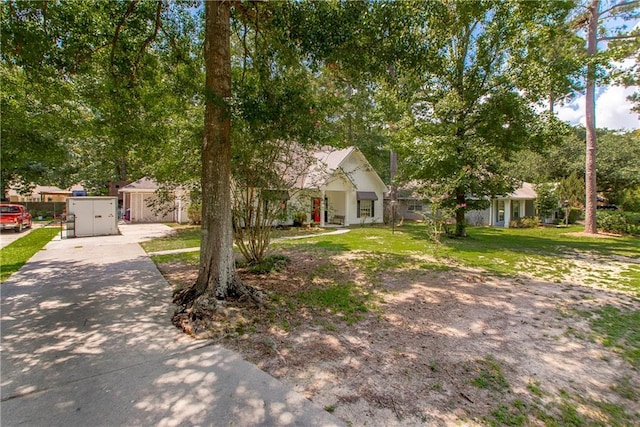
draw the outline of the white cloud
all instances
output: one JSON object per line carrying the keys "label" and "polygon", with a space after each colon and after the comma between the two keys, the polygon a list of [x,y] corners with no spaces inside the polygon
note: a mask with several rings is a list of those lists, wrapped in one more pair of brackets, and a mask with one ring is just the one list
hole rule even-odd
{"label": "white cloud", "polygon": [[[613,86],[599,87],[599,93],[596,100],[596,126],[599,128],[620,129],[631,130],[640,128],[640,119],[639,114],[631,111],[632,105],[627,99],[627,97],[640,89],[636,86],[629,87]],[[585,125],[585,96],[581,95],[569,104],[560,107],[556,109],[559,118],[572,124],[580,124]]]}

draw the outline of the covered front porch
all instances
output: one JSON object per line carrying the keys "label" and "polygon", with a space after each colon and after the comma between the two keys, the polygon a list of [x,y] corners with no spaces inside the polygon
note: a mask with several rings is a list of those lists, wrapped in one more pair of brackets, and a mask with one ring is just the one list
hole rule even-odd
{"label": "covered front porch", "polygon": [[349,225],[349,191],[330,191],[322,190],[317,192],[312,198],[312,209],[311,220],[322,227],[329,226],[344,226]]}
{"label": "covered front porch", "polygon": [[511,222],[526,217],[533,217],[535,214],[534,200],[524,199],[514,199],[508,198],[506,199],[496,199],[491,202],[489,213],[492,226],[509,228]]}
{"label": "covered front porch", "polygon": [[375,192],[361,191],[320,190],[311,198],[311,221],[318,224],[322,227],[339,226],[348,226],[361,221],[369,223],[374,220],[378,198]]}

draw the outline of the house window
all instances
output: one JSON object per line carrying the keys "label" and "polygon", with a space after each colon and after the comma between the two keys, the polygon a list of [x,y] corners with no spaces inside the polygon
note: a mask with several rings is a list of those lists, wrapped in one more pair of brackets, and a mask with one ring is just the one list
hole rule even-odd
{"label": "house window", "polygon": [[357,191],[357,209],[356,213],[358,218],[363,217],[374,217],[375,213],[375,206],[374,202],[379,199],[378,198],[375,192],[369,191]]}
{"label": "house window", "polygon": [[372,213],[372,207],[373,201],[371,200],[360,200],[359,203],[359,217],[369,217],[373,216]]}
{"label": "house window", "polygon": [[412,199],[408,200],[408,210],[411,211],[422,212],[423,210],[423,205],[422,200],[421,200]]}
{"label": "house window", "polygon": [[512,210],[511,217],[512,220],[518,220],[520,217],[520,201],[513,200],[511,203]]}
{"label": "house window", "polygon": [[501,223],[499,222],[504,222],[505,218],[505,204],[504,200],[498,200],[497,203],[497,209],[496,222]]}

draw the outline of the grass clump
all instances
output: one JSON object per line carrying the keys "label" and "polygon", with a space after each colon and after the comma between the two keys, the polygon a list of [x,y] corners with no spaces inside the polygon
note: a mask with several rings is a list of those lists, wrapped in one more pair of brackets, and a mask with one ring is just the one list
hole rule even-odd
{"label": "grass clump", "polygon": [[6,281],[10,276],[21,268],[28,260],[45,246],[55,236],[59,233],[59,228],[39,228],[34,230],[5,247],[0,250],[0,282]]}
{"label": "grass clump", "polygon": [[516,400],[509,405],[504,403],[499,403],[495,409],[491,413],[491,417],[485,418],[488,424],[492,426],[522,426],[526,425],[529,418],[527,405],[520,400]]}
{"label": "grass clump", "polygon": [[617,383],[611,386],[611,390],[620,396],[626,399],[633,401],[640,401],[640,387],[633,380],[628,377],[623,377],[617,381]]}
{"label": "grass clump", "polygon": [[472,384],[477,387],[480,388],[503,392],[508,390],[510,386],[503,373],[499,364],[492,355],[488,355],[483,359],[476,361],[477,376],[472,380]]}
{"label": "grass clump", "polygon": [[620,405],[606,401],[600,401],[569,393],[565,390],[560,390],[558,400],[550,403],[543,408],[534,404],[533,413],[537,419],[543,422],[545,426],[550,427],[579,426],[626,426],[637,425],[637,414],[630,414]]}
{"label": "grass clump", "polygon": [[536,380],[530,380],[527,385],[527,390],[533,395],[537,397],[541,397],[545,394],[544,393],[541,387],[540,381]]}
{"label": "grass clump", "polygon": [[624,311],[612,306],[608,305],[592,313],[595,314],[589,320],[590,324],[596,335],[596,338],[606,347],[615,349],[621,353],[623,358],[636,368],[640,368],[640,310]]}
{"label": "grass clump", "polygon": [[315,307],[324,308],[335,314],[340,314],[344,321],[350,325],[361,319],[362,313],[369,312],[368,303],[371,295],[360,293],[354,284],[335,284],[326,288],[309,290],[298,294],[297,297],[302,303]]}
{"label": "grass clump", "polygon": [[195,251],[193,252],[179,253],[175,254],[157,255],[151,257],[152,261],[157,264],[173,263],[177,262],[180,263],[184,263],[189,265],[193,265],[198,266],[200,259],[200,251]]}
{"label": "grass clump", "polygon": [[247,272],[254,274],[267,274],[273,271],[283,271],[290,264],[291,260],[287,256],[283,255],[272,255],[265,257],[262,261],[255,263],[247,265]]}

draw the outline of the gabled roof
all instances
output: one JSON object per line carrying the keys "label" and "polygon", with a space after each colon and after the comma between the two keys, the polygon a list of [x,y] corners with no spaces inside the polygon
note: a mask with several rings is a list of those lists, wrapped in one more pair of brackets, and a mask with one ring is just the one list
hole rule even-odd
{"label": "gabled roof", "polygon": [[364,156],[357,147],[351,147],[340,149],[325,147],[311,154],[315,159],[315,163],[310,166],[308,172],[299,179],[297,184],[300,188],[311,189],[317,189],[323,186],[332,178],[337,176],[337,172],[352,184],[355,189],[357,187],[349,175],[343,170],[343,166],[348,158],[353,154],[359,153],[361,159],[371,171],[383,186],[387,187]]}
{"label": "gabled roof", "polygon": [[307,171],[298,181],[298,187],[305,189],[317,189],[324,185],[340,166],[352,151],[355,147],[349,147],[345,149],[337,150],[325,147],[310,154],[315,159],[309,167]]}
{"label": "gabled roof", "polygon": [[327,149],[318,151],[313,154],[318,160],[322,161],[326,165],[329,170],[333,171],[339,168],[349,155],[357,149],[354,147],[349,147],[339,150],[331,149]]}
{"label": "gabled roof", "polygon": [[533,187],[532,183],[523,182],[521,186],[513,191],[513,192],[507,195],[507,198],[518,199],[533,200],[537,198],[537,193]]}
{"label": "gabled roof", "polygon": [[[419,181],[413,180],[408,182],[403,182],[396,185],[396,199],[401,200],[401,199],[418,200],[425,200],[426,197],[418,191],[425,187]],[[385,199],[391,199],[391,187],[390,191],[385,193],[384,196]]]}
{"label": "gabled roof", "polygon": [[158,190],[159,187],[156,181],[152,179],[147,177],[146,176],[119,189],[119,192],[130,192],[149,191],[153,191]]}

